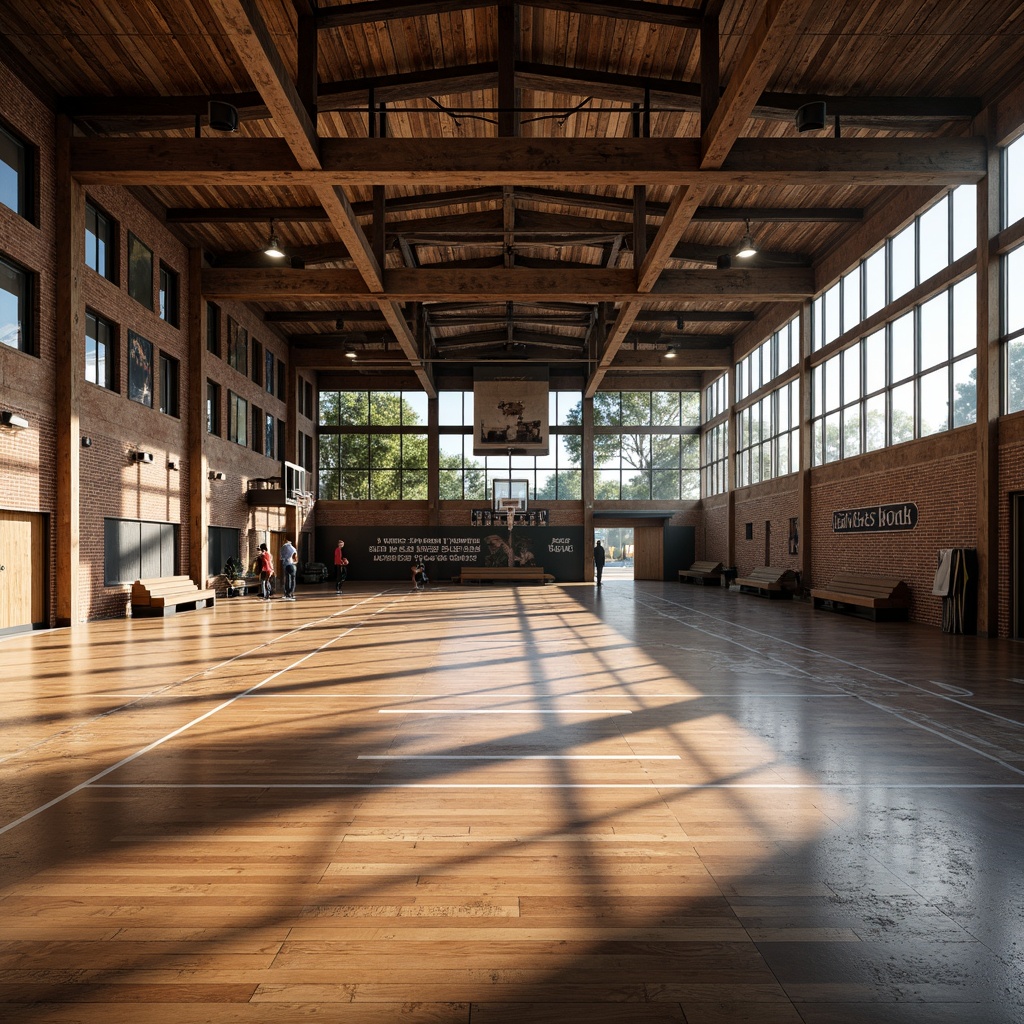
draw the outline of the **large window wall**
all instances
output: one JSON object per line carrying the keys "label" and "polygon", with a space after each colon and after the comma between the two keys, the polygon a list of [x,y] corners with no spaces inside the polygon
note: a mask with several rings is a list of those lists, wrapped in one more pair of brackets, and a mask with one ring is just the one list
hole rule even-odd
{"label": "large window wall", "polygon": [[[1003,256],[1001,262],[1002,323],[1000,332],[1003,340],[1004,364],[1004,379],[1003,410],[1008,413],[1024,410],[1024,245],[1019,245]],[[1003,195],[1001,228],[1006,229],[1019,223],[1024,217],[1024,136],[1003,150]]]}

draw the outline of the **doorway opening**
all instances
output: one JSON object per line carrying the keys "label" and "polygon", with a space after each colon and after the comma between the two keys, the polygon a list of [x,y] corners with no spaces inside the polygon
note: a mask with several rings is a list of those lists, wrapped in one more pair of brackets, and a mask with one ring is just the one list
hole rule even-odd
{"label": "doorway opening", "polygon": [[1011,519],[1011,550],[1010,554],[1011,598],[1011,636],[1016,639],[1024,639],[1024,492],[1010,493]]}
{"label": "doorway opening", "polygon": [[606,561],[603,576],[604,581],[621,580],[634,580],[634,529],[626,527],[595,528],[595,543],[600,540],[606,551]]}

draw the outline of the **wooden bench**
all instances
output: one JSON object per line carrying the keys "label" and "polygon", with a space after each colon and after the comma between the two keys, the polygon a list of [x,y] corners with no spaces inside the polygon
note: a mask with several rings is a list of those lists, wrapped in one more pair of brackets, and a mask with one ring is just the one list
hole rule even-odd
{"label": "wooden bench", "polygon": [[678,570],[679,581],[683,583],[690,582],[704,585],[710,582],[716,585],[721,585],[723,566],[721,562],[701,561],[696,561],[687,569]]}
{"label": "wooden bench", "polygon": [[200,589],[188,576],[173,576],[134,581],[131,592],[132,617],[161,616],[173,614],[180,608],[189,610],[215,606],[216,591]]}
{"label": "wooden bench", "polygon": [[770,598],[791,598],[797,587],[797,574],[792,570],[765,566],[756,568],[744,577],[737,577],[733,582],[744,593],[754,593]]}
{"label": "wooden bench", "polygon": [[884,619],[908,619],[911,596],[910,587],[903,581],[894,577],[877,576],[855,572],[844,572],[836,574],[826,588],[811,588],[812,606],[817,609],[829,606],[835,611],[865,614],[873,620]]}
{"label": "wooden bench", "polygon": [[531,566],[503,567],[462,566],[458,575],[451,578],[453,582],[464,583],[473,582],[479,584],[485,582],[530,582],[544,584],[555,580],[554,576],[544,572],[543,567]]}

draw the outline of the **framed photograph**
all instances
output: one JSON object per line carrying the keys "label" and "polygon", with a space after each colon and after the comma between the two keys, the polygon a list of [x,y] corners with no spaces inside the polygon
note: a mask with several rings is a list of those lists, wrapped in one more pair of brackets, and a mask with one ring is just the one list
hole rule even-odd
{"label": "framed photograph", "polygon": [[545,372],[519,370],[503,372],[489,368],[477,368],[474,376],[473,403],[474,443],[473,451],[475,455],[506,453],[529,455],[546,455],[549,451],[549,383]]}

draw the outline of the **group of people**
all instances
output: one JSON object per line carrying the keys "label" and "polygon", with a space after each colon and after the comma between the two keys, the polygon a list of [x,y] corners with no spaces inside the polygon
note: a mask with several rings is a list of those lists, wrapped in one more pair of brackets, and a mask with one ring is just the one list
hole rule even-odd
{"label": "group of people", "polygon": [[[259,599],[268,601],[272,599],[276,573],[273,557],[266,544],[261,542],[254,560],[253,568],[260,578],[260,588]],[[280,549],[280,559],[283,571],[283,589],[282,600],[295,602],[298,562],[298,552],[291,540],[286,540]],[[342,592],[342,584],[346,581],[349,562],[344,553],[344,541],[339,538],[334,557],[336,592],[339,596]]]}

